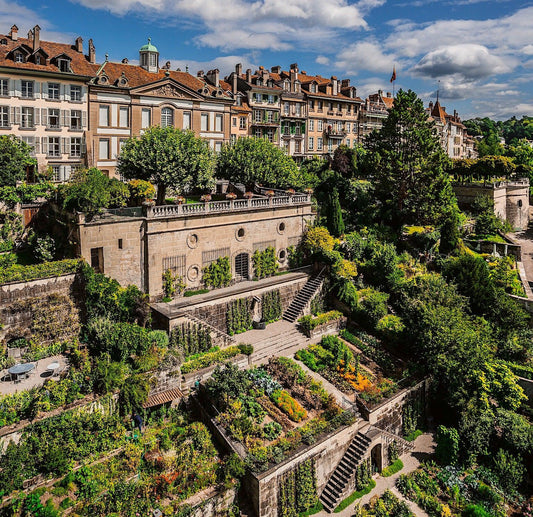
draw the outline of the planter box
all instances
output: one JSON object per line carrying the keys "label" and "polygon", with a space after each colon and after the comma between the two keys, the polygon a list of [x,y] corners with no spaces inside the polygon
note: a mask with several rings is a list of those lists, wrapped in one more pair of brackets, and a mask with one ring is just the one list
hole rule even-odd
{"label": "planter box", "polygon": [[318,326],[311,330],[305,330],[307,337],[312,338],[323,335],[336,333],[340,330],[346,328],[347,318],[343,316],[343,317],[333,320],[329,321]]}

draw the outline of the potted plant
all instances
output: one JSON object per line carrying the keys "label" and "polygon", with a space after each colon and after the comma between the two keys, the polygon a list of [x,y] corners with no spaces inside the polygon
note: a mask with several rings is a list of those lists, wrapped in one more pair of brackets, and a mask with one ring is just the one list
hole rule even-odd
{"label": "potted plant", "polygon": [[226,199],[230,200],[234,200],[238,197],[237,196],[236,194],[232,192],[228,192],[227,194],[226,192]]}
{"label": "potted plant", "polygon": [[200,199],[202,201],[205,203],[210,202],[211,200],[211,194],[203,194]]}
{"label": "potted plant", "polygon": [[292,188],[290,188],[286,190],[286,192],[288,195],[292,197],[295,194],[295,190]]}
{"label": "potted plant", "polygon": [[177,196],[174,201],[175,204],[180,205],[184,204],[186,200],[184,196]]}
{"label": "potted plant", "polygon": [[266,196],[269,197],[274,197],[275,194],[273,190],[267,190],[265,193]]}
{"label": "potted plant", "polygon": [[303,191],[308,195],[312,195],[314,191],[313,190],[312,188],[307,188]]}
{"label": "potted plant", "polygon": [[247,191],[246,193],[245,191],[244,197],[247,199],[249,199],[253,198],[253,193],[249,191]]}

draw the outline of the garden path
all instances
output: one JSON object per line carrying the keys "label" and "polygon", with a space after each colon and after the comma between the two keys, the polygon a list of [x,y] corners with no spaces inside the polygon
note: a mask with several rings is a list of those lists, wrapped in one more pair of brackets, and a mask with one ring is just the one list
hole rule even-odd
{"label": "garden path", "polygon": [[[401,457],[404,467],[401,471],[389,477],[375,476],[376,486],[372,491],[361,498],[344,510],[335,515],[342,517],[352,517],[355,503],[361,506],[368,503],[373,496],[383,494],[387,489],[392,490],[394,494],[402,500],[406,499],[394,488],[395,484],[400,475],[409,473],[417,469],[421,461],[425,460],[434,453],[435,445],[434,436],[430,433],[425,433],[417,437],[414,443],[414,449]],[[416,503],[406,500],[415,516],[419,517],[427,517],[428,514],[421,509]],[[314,514],[318,517],[325,517],[331,515],[324,511]]]}
{"label": "garden path", "polygon": [[[42,386],[48,379],[52,378],[52,374],[47,370],[47,366],[53,363],[59,363],[59,371],[63,371],[68,365],[68,359],[63,355],[57,355],[55,356],[45,358],[38,361],[22,361],[25,362],[31,362],[37,365],[36,367],[27,378],[15,383],[11,380],[7,369],[1,370],[0,373],[0,395],[6,395],[29,390],[34,387]],[[58,376],[53,378],[57,380]]]}

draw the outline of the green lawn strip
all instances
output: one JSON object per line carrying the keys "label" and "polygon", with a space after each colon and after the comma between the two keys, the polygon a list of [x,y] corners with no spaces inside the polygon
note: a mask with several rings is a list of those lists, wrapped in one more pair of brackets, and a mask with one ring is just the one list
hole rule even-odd
{"label": "green lawn strip", "polygon": [[319,501],[318,500],[317,504],[312,507],[304,512],[299,513],[299,517],[307,517],[311,515],[313,515],[323,510],[323,506],[321,502]]}
{"label": "green lawn strip", "polygon": [[334,513],[339,513],[345,509],[357,499],[361,498],[375,488],[376,482],[372,479],[366,487],[358,491],[353,492],[352,494],[345,499],[335,508]]}
{"label": "green lawn strip", "polygon": [[209,289],[199,289],[201,290],[187,291],[184,293],[184,297],[189,297],[194,296],[200,294],[205,294],[209,292]]}
{"label": "green lawn strip", "polygon": [[403,469],[404,465],[400,458],[396,460],[390,465],[384,469],[382,470],[381,475],[383,477],[389,477]]}
{"label": "green lawn strip", "polygon": [[422,431],[418,429],[414,431],[413,431],[406,436],[405,435],[405,440],[410,442],[414,441],[417,437],[423,434],[423,431]]}

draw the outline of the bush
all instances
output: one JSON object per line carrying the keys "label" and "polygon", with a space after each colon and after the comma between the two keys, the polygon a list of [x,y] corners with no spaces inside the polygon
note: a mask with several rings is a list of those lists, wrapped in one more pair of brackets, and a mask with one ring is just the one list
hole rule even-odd
{"label": "bush", "polygon": [[308,229],[303,239],[302,244],[303,248],[309,256],[320,253],[333,251],[334,245],[334,239],[326,228],[322,227],[313,227]]}
{"label": "bush", "polygon": [[0,268],[0,284],[19,281],[29,281],[37,279],[60,276],[76,272],[80,264],[79,259],[68,259],[64,260],[24,266],[17,264],[8,265]]}
{"label": "bush", "polygon": [[256,278],[260,279],[275,275],[278,270],[278,263],[275,248],[270,246],[263,251],[256,250],[252,257],[255,275]]}
{"label": "bush", "polygon": [[401,318],[396,315],[388,314],[379,319],[376,325],[376,330],[382,335],[384,339],[394,342],[398,340],[402,333],[405,329],[405,326]]}
{"label": "bush", "polygon": [[270,422],[266,424],[265,424],[263,428],[263,432],[266,439],[271,441],[276,439],[281,433],[282,429],[281,425],[277,422]]}
{"label": "bush", "polygon": [[325,323],[339,319],[343,316],[341,312],[333,310],[326,313],[322,313],[315,317],[309,315],[301,317],[298,321],[301,325],[302,330],[305,332],[309,332],[315,329],[316,327]]}
{"label": "bush", "polygon": [[377,326],[378,322],[387,315],[388,311],[387,303],[389,296],[388,294],[371,288],[367,288],[359,291],[359,299],[358,308],[356,312],[359,320],[373,328]]}
{"label": "bush", "polygon": [[395,474],[401,470],[403,469],[404,465],[401,459],[396,459],[393,463],[384,469],[382,470],[381,475],[383,477],[389,477]]}
{"label": "bush", "polygon": [[203,283],[208,287],[216,288],[228,286],[232,280],[230,262],[228,257],[220,257],[215,261],[203,268]]}
{"label": "bush", "polygon": [[154,185],[148,181],[137,179],[135,179],[128,182],[128,184],[130,195],[130,200],[131,204],[136,205],[140,205],[143,201],[154,198],[156,191]]}
{"label": "bush", "polygon": [[181,366],[181,373],[186,374],[212,365],[213,364],[220,363],[241,353],[237,346],[231,346],[221,350],[216,347],[209,352],[207,352],[196,357],[191,358]]}
{"label": "bush", "polygon": [[459,435],[456,429],[452,427],[450,428],[440,425],[437,431],[437,446],[435,452],[438,461],[444,465],[454,465],[457,463],[459,454]]}

